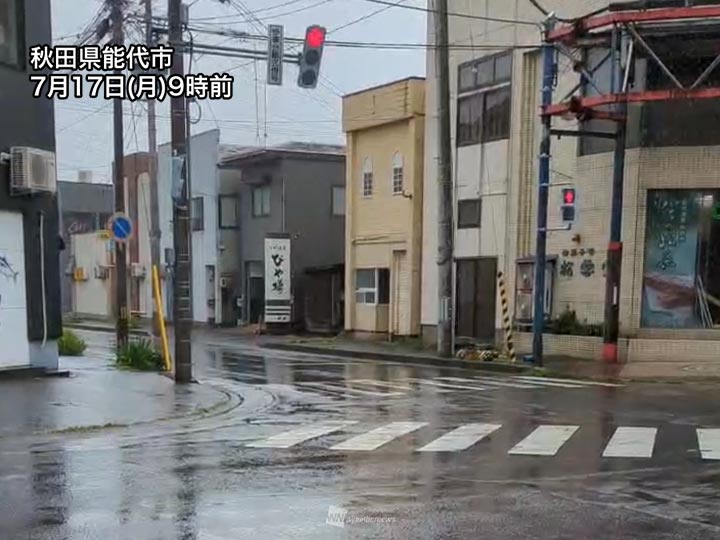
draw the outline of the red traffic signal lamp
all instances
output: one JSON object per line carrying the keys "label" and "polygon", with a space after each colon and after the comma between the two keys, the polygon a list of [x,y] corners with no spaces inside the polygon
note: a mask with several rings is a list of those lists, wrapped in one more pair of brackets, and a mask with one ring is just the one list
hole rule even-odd
{"label": "red traffic signal lamp", "polygon": [[327,31],[325,28],[317,25],[313,25],[307,28],[304,43],[303,51],[300,57],[298,82],[298,86],[302,88],[315,88],[318,82],[321,62]]}
{"label": "red traffic signal lamp", "polygon": [[562,200],[561,213],[563,222],[568,223],[574,222],[576,217],[576,192],[575,188],[562,188]]}

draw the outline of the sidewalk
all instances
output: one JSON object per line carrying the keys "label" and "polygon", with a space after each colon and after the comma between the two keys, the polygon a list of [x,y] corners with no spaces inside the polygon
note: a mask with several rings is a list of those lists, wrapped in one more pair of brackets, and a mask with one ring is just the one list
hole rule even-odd
{"label": "sidewalk", "polygon": [[[521,373],[538,372],[533,366],[522,362],[519,354],[517,363],[513,364],[497,360],[490,362],[460,360],[440,357],[414,343],[409,346],[402,343],[394,343],[356,340],[341,337],[329,338],[286,336],[263,336],[259,341],[260,346],[271,349],[287,350],[317,354],[329,354],[348,357],[363,357],[398,362],[409,362],[439,366],[458,367],[497,372]],[[607,364],[600,361],[592,361],[568,357],[550,356],[545,358],[545,365],[541,373],[546,376],[580,378],[606,381],[685,382],[700,382],[720,379],[720,362],[691,362],[679,360],[678,362],[647,362],[627,364]]]}
{"label": "sidewalk", "polygon": [[0,438],[15,435],[27,435],[65,431],[81,431],[154,422],[198,414],[222,407],[229,399],[226,394],[210,386],[201,384],[177,385],[169,378],[160,374],[123,371],[118,370],[107,360],[88,357],[61,357],[60,368],[71,371],[68,378],[45,377],[0,381]]}

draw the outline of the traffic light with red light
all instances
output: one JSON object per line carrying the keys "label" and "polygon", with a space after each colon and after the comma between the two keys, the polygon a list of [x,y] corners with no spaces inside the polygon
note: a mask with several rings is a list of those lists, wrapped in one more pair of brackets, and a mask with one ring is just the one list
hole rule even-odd
{"label": "traffic light with red light", "polygon": [[316,88],[318,81],[322,56],[327,30],[322,26],[314,25],[307,28],[304,44],[304,48],[300,60],[300,64],[298,80],[298,86],[302,88]]}
{"label": "traffic light with red light", "polygon": [[576,192],[575,188],[562,188],[562,202],[561,209],[562,221],[565,223],[574,223],[576,216]]}

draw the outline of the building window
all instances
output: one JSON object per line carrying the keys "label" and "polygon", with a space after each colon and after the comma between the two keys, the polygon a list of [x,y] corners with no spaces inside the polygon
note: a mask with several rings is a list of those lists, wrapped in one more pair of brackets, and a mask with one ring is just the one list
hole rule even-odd
{"label": "building window", "polygon": [[373,178],[372,163],[369,158],[365,158],[363,163],[362,176],[362,191],[363,197],[371,197],[373,190]]}
{"label": "building window", "polygon": [[233,229],[239,227],[238,198],[233,195],[221,195],[219,198],[219,223],[220,229]]}
{"label": "building window", "polygon": [[465,63],[459,66],[459,91],[464,92],[511,82],[512,70],[512,52],[502,52],[504,53],[485,57]]}
{"label": "building window", "polygon": [[404,191],[404,174],[403,159],[402,155],[398,152],[396,152],[393,157],[392,170],[392,190],[393,194],[402,194]]}
{"label": "building window", "polygon": [[332,186],[332,216],[345,216],[345,186]]}
{"label": "building window", "polygon": [[355,292],[356,298],[356,303],[363,304],[389,304],[389,269],[382,268],[376,269],[358,269],[356,272],[356,288]]}
{"label": "building window", "polygon": [[490,142],[509,138],[511,106],[512,53],[504,53],[500,55],[493,56],[461,65],[459,69],[459,91],[462,95],[458,98],[457,137],[458,146]]}
{"label": "building window", "polygon": [[193,197],[191,204],[191,223],[192,231],[204,231],[204,201],[203,197]]}
{"label": "building window", "polygon": [[271,188],[268,184],[264,186],[252,188],[252,209],[253,217],[270,216],[270,208]]}
{"label": "building window", "polygon": [[9,65],[13,67],[21,67],[23,64],[23,52],[24,50],[22,24],[22,13],[23,5],[21,0],[2,0],[0,3],[0,64]]}
{"label": "building window", "polygon": [[458,228],[479,228],[481,223],[481,199],[458,200],[458,213],[457,224]]}
{"label": "building window", "polygon": [[666,328],[720,328],[720,191],[690,190],[652,190],[648,192],[641,321],[643,327]]}

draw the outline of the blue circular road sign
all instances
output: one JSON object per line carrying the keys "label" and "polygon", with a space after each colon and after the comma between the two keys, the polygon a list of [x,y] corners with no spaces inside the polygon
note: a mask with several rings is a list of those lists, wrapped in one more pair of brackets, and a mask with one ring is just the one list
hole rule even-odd
{"label": "blue circular road sign", "polygon": [[115,241],[123,242],[132,238],[133,232],[133,226],[132,221],[125,213],[117,213],[111,217],[109,228]]}

